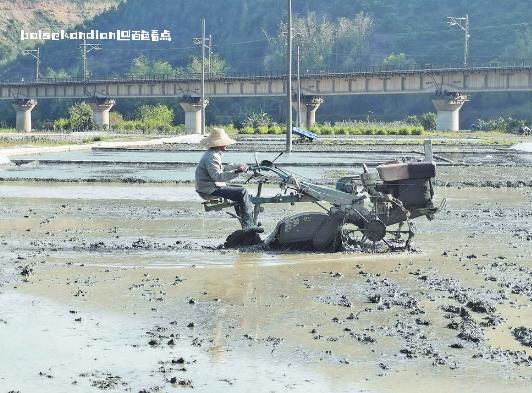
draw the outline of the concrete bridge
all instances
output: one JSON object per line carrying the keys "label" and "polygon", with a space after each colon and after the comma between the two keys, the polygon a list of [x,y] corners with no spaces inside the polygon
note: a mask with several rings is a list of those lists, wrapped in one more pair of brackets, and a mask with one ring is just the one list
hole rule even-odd
{"label": "concrete bridge", "polygon": [[[308,129],[314,124],[316,112],[326,96],[339,95],[430,94],[437,113],[437,130],[459,130],[459,110],[467,100],[467,93],[493,92],[532,91],[532,64],[515,64],[510,66],[487,66],[464,68],[427,67],[418,69],[394,70],[376,68],[350,73],[315,73],[301,75],[302,102],[299,109],[294,101],[294,110],[299,111]],[[97,126],[104,129],[109,127],[109,112],[118,98],[177,98],[185,112],[185,126],[187,133],[199,133],[201,121],[200,79],[196,77],[185,79],[162,75],[158,76],[134,76],[86,80],[78,79],[43,79],[36,81],[0,82],[0,99],[12,100],[16,115],[17,131],[31,131],[31,111],[40,99],[83,99],[89,101],[94,113],[94,121]],[[286,75],[268,75],[264,76],[219,76],[206,79],[205,97],[214,98],[286,96]]]}

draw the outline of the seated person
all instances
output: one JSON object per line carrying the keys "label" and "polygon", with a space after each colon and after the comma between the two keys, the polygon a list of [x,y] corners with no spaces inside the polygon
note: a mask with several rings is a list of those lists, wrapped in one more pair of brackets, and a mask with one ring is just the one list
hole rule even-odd
{"label": "seated person", "polygon": [[201,142],[209,148],[203,155],[195,171],[195,176],[196,192],[204,199],[208,199],[211,197],[218,197],[225,198],[238,203],[236,211],[240,217],[242,229],[262,232],[262,228],[257,227],[254,223],[253,217],[254,205],[251,203],[249,194],[245,188],[238,186],[229,186],[225,183],[236,178],[242,173],[248,172],[248,164],[228,165],[224,167],[222,163],[223,153],[227,150],[227,146],[234,144],[236,141],[229,137],[223,128],[214,128],[209,136]]}

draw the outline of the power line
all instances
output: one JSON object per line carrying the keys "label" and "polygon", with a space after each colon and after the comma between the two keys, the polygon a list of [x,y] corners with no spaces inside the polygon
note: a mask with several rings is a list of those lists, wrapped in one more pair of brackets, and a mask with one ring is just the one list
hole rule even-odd
{"label": "power line", "polygon": [[82,59],[82,68],[83,66],[82,73],[83,79],[89,79],[87,54],[93,50],[98,51],[102,49],[102,48],[101,44],[93,43],[86,43],[86,42],[85,38],[80,46]]}
{"label": "power line", "polygon": [[[449,34],[453,31],[445,30],[427,30],[423,31],[417,30],[409,31],[398,32],[394,31],[380,32],[377,31],[377,34],[389,35],[398,36],[417,36],[423,34],[428,34],[445,33]],[[504,24],[473,27],[470,27],[469,31],[477,31],[482,30],[497,29],[505,27],[515,27],[532,26],[532,23],[522,22],[523,23]],[[416,26],[411,26],[414,28]]]}
{"label": "power line", "polygon": [[[209,51],[209,64],[210,62],[211,38],[206,38],[206,23],[205,19],[202,19],[202,27],[201,29],[202,33],[201,37],[193,38],[194,45],[201,45],[201,104],[201,134],[205,136],[205,122],[206,118],[205,113],[206,104],[205,97],[205,51],[208,45]],[[207,39],[209,43],[207,44]]]}
{"label": "power line", "polygon": [[449,17],[447,18],[449,26],[456,26],[463,30],[465,34],[464,55],[464,67],[467,68],[468,63],[469,45],[470,33],[469,20],[469,16],[467,13],[465,17]]}
{"label": "power line", "polygon": [[36,74],[35,78],[36,82],[39,78],[40,74],[40,48],[36,48],[38,49],[27,50],[23,50],[23,55],[30,55],[36,59]]}

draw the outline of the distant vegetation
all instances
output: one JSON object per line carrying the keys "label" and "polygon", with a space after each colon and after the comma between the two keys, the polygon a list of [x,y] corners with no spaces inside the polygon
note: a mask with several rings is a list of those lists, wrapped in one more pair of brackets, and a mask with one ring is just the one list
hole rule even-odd
{"label": "distant vegetation", "polygon": [[20,29],[33,32],[39,29],[58,29],[71,27],[107,10],[116,10],[116,6],[121,0],[91,0],[90,2],[78,0],[71,0],[21,1],[10,0],[1,2],[2,8],[2,18],[0,18],[0,65],[8,64],[20,55],[21,48],[32,48],[37,42],[33,41],[20,42]]}
{"label": "distant vegetation", "polygon": [[[309,130],[319,135],[325,135],[329,136],[334,135],[422,135],[424,131],[421,126],[416,126],[401,122],[356,122],[344,121],[342,122],[317,124]],[[238,131],[243,134],[268,134],[277,135],[286,133],[286,126],[275,123],[268,125],[263,125],[255,127],[246,126]]]}
{"label": "distant vegetation", "polygon": [[[0,78],[31,80],[35,73],[35,60],[30,56],[18,56],[13,45],[21,28],[29,25],[52,29],[67,23],[49,12],[50,4],[67,15],[76,14],[68,22],[81,21],[80,15],[92,16],[104,7],[112,6],[109,10],[83,22],[79,29],[107,31],[125,26],[132,29],[169,29],[173,36],[169,43],[103,41],[103,50],[89,53],[89,67],[92,75],[101,76],[170,74],[178,76],[199,74],[200,68],[200,47],[193,44],[192,39],[199,36],[201,17],[207,17],[207,34],[212,34],[214,54],[211,66],[212,74],[284,72],[286,20],[286,0],[227,0],[221,1],[159,0],[155,3],[144,0],[113,1],[94,1],[95,9],[78,0],[52,0],[43,3],[41,12],[28,14],[25,21],[11,19],[9,12],[0,26],[7,33],[0,38]],[[477,0],[444,2],[440,0],[363,0],[354,2],[342,0],[294,0],[294,47],[300,45],[302,71],[351,70],[370,65],[383,65],[393,68],[442,64],[461,64],[463,60],[463,32],[446,24],[446,17],[469,14],[471,26],[470,63],[505,64],[507,59],[532,59],[532,9],[528,2],[520,0]],[[364,119],[369,110],[380,122],[402,119],[409,115],[419,115],[434,110],[427,95],[385,96],[328,97],[318,112],[318,118],[333,124],[343,119]],[[462,128],[472,128],[477,119],[496,119],[500,116],[532,120],[532,95],[526,93],[474,94],[461,112]],[[207,123],[243,122],[248,114],[259,109],[269,114],[274,122],[284,121],[286,114],[279,98],[262,98],[235,100],[211,100],[207,113]],[[43,77],[55,78],[76,77],[81,74],[79,42],[60,41],[45,43],[33,43],[41,48],[41,73]],[[121,100],[114,111],[136,114],[140,106],[162,104],[170,107],[175,115],[174,123],[182,122],[183,114],[176,100],[155,102]],[[37,125],[40,119],[69,118],[66,109],[70,103],[60,104],[51,100],[41,100],[34,112]],[[9,103],[3,101],[0,105],[0,119],[12,126],[14,115]],[[423,124],[409,121],[407,125],[418,126]],[[483,127],[500,126],[494,123]]]}
{"label": "distant vegetation", "polygon": [[53,124],[53,128],[57,130],[86,131],[94,129],[94,124],[92,118],[92,109],[88,104],[84,102],[80,102],[71,106],[68,110],[69,118],[60,118],[56,120]]}
{"label": "distant vegetation", "polygon": [[[341,17],[335,20],[324,17],[318,17],[315,12],[311,12],[305,16],[301,17],[296,16],[293,21],[294,47],[300,46],[301,58],[301,66],[303,70],[324,70],[333,68],[346,70],[368,65],[370,61],[370,38],[375,26],[374,18],[361,12],[351,17]],[[286,61],[286,39],[287,25],[283,21],[274,37],[265,32],[268,42],[268,51],[264,60],[265,68],[274,71],[282,70]]]}
{"label": "distant vegetation", "polygon": [[531,121],[514,119],[510,117],[497,117],[499,118],[491,119],[487,120],[479,119],[473,123],[472,128],[473,130],[484,131],[516,132],[518,131],[521,126],[526,126],[530,127]]}
{"label": "distant vegetation", "polygon": [[131,131],[142,131],[147,133],[164,132],[174,132],[181,131],[183,127],[178,127],[174,126],[174,114],[172,108],[164,105],[143,105],[136,111],[134,119],[125,120],[120,116],[116,115],[112,118],[111,127],[116,130]]}
{"label": "distant vegetation", "polygon": [[166,61],[162,60],[154,60],[150,59],[143,55],[133,59],[130,66],[128,70],[128,74],[133,75],[151,75],[149,74],[181,75],[184,73],[182,68],[178,67],[174,67]]}
{"label": "distant vegetation", "polygon": [[[429,112],[421,115],[411,115],[401,121],[394,121],[388,122],[371,120],[368,116],[367,121],[347,121],[318,123],[309,130],[319,135],[421,135],[425,132],[434,131],[436,124],[436,113]],[[169,106],[160,104],[150,105],[145,104],[139,107],[130,118],[125,119],[121,113],[115,110],[110,112],[110,128],[115,131],[124,132],[161,133],[178,133],[183,131],[185,125],[176,123],[173,109]],[[241,122],[222,125],[228,132],[245,134],[276,135],[284,134],[286,130],[286,124],[278,123],[268,113],[261,111],[253,111]],[[57,131],[87,131],[95,129],[92,117],[92,109],[86,102],[78,102],[68,108],[69,117],[61,117],[54,121],[51,127]],[[478,119],[472,126],[473,131],[496,131],[504,133],[514,133],[523,125],[530,126],[530,122],[525,120],[519,120],[508,117],[500,117],[495,119],[487,120]],[[0,132],[13,131],[4,123],[0,123]]]}
{"label": "distant vegetation", "polygon": [[[185,67],[173,66],[166,61],[158,59],[150,59],[143,55],[134,58],[128,70],[128,74],[132,76],[161,75],[173,76],[177,78],[189,76],[198,76],[201,72],[201,59],[195,55],[190,58],[190,63]],[[230,69],[226,62],[217,54],[212,54],[209,65],[209,58],[206,58],[205,71],[208,75],[217,75],[215,76],[225,75]]]}
{"label": "distant vegetation", "polygon": [[416,67],[416,61],[410,58],[404,53],[400,53],[398,54],[392,53],[383,60],[383,65],[392,69],[410,69]]}
{"label": "distant vegetation", "polygon": [[[126,132],[141,131],[145,133],[176,132],[182,131],[183,127],[180,125],[174,125],[174,114],[172,108],[164,105],[142,105],[136,112],[132,119],[125,120],[119,112],[114,111],[110,112],[110,126],[113,130]],[[53,124],[53,129],[57,131],[89,131],[95,128],[92,118],[93,112],[91,108],[87,103],[81,102],[70,106],[68,110],[70,116],[67,118],[58,118]]]}

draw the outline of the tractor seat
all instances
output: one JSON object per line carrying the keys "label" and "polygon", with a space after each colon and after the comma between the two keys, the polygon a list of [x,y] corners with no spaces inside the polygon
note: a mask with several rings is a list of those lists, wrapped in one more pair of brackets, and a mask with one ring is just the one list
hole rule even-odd
{"label": "tractor seat", "polygon": [[198,194],[204,201],[202,204],[206,212],[213,211],[219,211],[228,208],[233,207],[237,205],[237,203],[222,197],[218,197],[208,194],[197,192]]}

